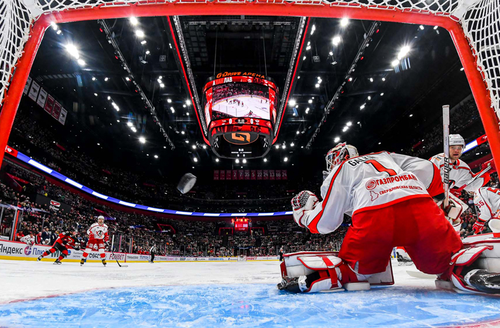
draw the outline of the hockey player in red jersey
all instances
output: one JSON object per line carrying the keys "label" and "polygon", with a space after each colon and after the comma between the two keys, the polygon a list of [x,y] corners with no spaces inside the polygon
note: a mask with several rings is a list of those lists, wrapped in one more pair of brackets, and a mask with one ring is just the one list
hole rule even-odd
{"label": "hockey player in red jersey", "polygon": [[[441,274],[449,270],[451,258],[462,246],[462,242],[433,199],[443,197],[443,185],[437,169],[430,161],[404,155],[382,152],[359,156],[355,147],[341,143],[328,152],[326,159],[328,175],[321,186],[322,202],[311,191],[303,191],[292,199],[293,216],[298,225],[308,229],[313,233],[327,234],[336,230],[342,223],[344,214],[352,215],[352,224],[349,228],[343,241],[338,257],[332,256],[322,257],[324,264],[318,264],[314,273],[294,278],[284,277],[283,282],[277,286],[281,289],[306,292],[340,288],[347,283],[366,281],[371,275],[385,271],[389,263],[392,249],[396,246],[403,246],[419,270],[429,274]],[[314,261],[310,261],[309,265],[303,264],[310,269]]]}
{"label": "hockey player in red jersey", "polygon": [[91,225],[91,226],[87,231],[89,238],[85,251],[83,253],[83,257],[80,262],[82,266],[85,263],[89,253],[92,251],[99,251],[102,262],[105,267],[106,265],[105,254],[104,250],[105,246],[109,239],[108,232],[108,228],[106,224],[104,224],[104,216],[98,216],[98,222]]}
{"label": "hockey player in red jersey", "polygon": [[68,256],[68,248],[77,248],[78,244],[76,242],[75,237],[77,233],[76,229],[72,230],[68,230],[67,232],[60,233],[58,237],[51,248],[38,257],[37,260],[40,261],[44,257],[53,253],[57,250],[59,250],[61,254],[54,263],[59,265],[61,264],[61,260]]}

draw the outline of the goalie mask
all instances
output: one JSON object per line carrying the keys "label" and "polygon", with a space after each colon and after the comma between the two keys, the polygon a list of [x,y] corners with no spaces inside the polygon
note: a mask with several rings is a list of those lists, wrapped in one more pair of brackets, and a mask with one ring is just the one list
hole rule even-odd
{"label": "goalie mask", "polygon": [[330,172],[334,166],[338,165],[344,161],[351,158],[359,156],[359,154],[355,146],[349,145],[344,142],[338,144],[328,152],[325,158],[327,168],[327,172]]}

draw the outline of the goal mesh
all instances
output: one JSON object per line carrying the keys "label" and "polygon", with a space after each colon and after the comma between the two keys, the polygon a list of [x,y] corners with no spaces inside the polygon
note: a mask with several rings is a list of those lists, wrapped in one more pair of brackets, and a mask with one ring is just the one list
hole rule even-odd
{"label": "goal mesh", "polygon": [[145,5],[174,3],[178,5],[188,6],[192,4],[215,3],[232,4],[245,3],[252,1],[254,6],[262,5],[265,13],[265,5],[272,4],[290,5],[292,3],[301,5],[322,6],[328,9],[347,7],[351,8],[362,7],[375,10],[396,10],[419,13],[425,15],[436,15],[459,21],[477,59],[477,65],[486,83],[491,99],[491,104],[499,118],[500,110],[499,88],[500,70],[500,0],[353,0],[333,1],[311,0],[143,0],[116,0],[112,1],[100,0],[0,0],[0,98],[3,102],[7,90],[17,61],[23,52],[23,48],[29,36],[30,29],[35,20],[45,13],[74,9],[102,7],[120,7],[136,5]]}

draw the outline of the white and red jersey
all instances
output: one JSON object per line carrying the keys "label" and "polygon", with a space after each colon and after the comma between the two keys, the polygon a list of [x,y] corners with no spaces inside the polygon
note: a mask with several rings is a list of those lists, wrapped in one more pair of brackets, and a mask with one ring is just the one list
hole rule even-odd
{"label": "white and red jersey", "polygon": [[438,169],[430,161],[404,155],[385,152],[380,152],[352,158],[334,167],[321,186],[321,194],[323,201],[316,204],[313,209],[307,212],[302,220],[311,232],[325,234],[336,230],[342,222],[344,214],[352,215],[359,212],[372,210],[385,207],[413,198],[436,196],[443,193],[443,188]]}
{"label": "white and red jersey", "polygon": [[475,192],[474,197],[474,203],[478,210],[478,219],[482,221],[487,221],[493,217],[495,217],[496,212],[500,209],[500,189],[487,187],[481,187]]}
{"label": "white and red jersey", "polygon": [[[473,192],[484,185],[489,182],[490,178],[488,173],[484,174],[484,175],[468,185],[468,184],[475,176],[468,165],[464,162],[458,159],[454,165],[450,160],[450,167],[451,169],[449,173],[450,189],[454,187],[460,188],[466,184],[465,191]],[[432,162],[439,168],[441,177],[443,180],[444,174],[444,161],[445,157],[443,152],[434,156],[429,159]]]}
{"label": "white and red jersey", "polygon": [[20,241],[25,243],[30,246],[34,244],[35,244],[35,236],[27,235],[23,237],[20,240]]}
{"label": "white and red jersey", "polygon": [[89,239],[94,239],[107,241],[109,239],[108,232],[108,226],[105,224],[100,225],[99,223],[93,223],[87,231],[88,236],[92,236],[94,237]]}

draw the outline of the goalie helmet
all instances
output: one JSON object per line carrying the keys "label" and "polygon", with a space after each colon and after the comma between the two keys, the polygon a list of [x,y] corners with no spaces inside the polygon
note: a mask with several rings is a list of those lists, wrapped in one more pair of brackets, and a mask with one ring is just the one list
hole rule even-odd
{"label": "goalie helmet", "polygon": [[345,143],[339,143],[328,152],[325,158],[327,168],[327,172],[330,172],[334,166],[338,165],[347,159],[359,156],[359,154],[355,146],[349,145]]}
{"label": "goalie helmet", "polygon": [[450,134],[449,137],[449,146],[462,146],[464,149],[465,145],[465,142],[463,137],[459,134]]}

